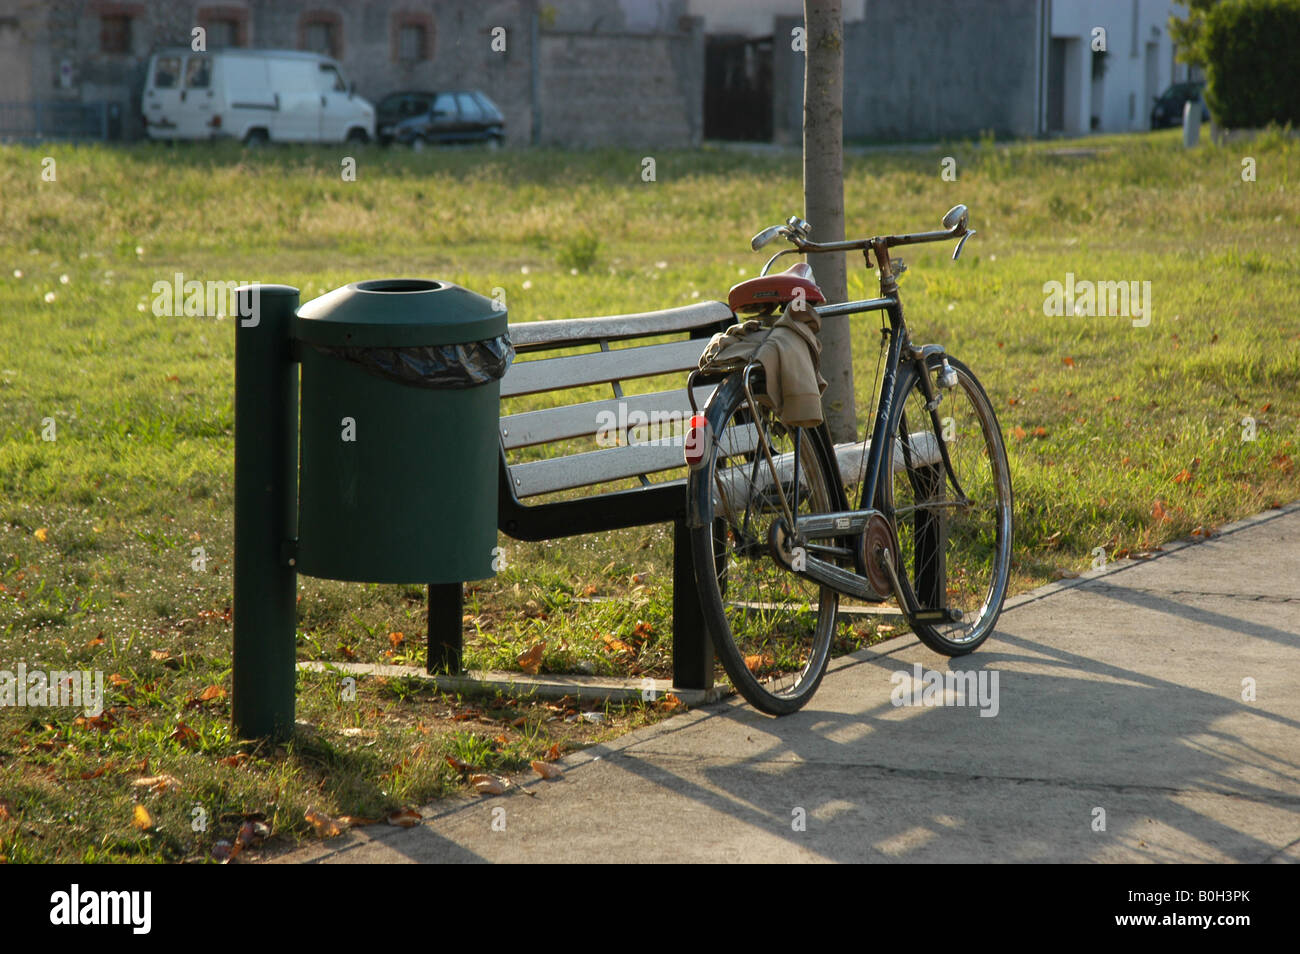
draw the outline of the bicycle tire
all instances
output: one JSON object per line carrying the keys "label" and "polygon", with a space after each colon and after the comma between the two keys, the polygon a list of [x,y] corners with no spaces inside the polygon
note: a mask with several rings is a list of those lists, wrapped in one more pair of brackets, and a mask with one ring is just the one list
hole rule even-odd
{"label": "bicycle tire", "polygon": [[977,649],[994,629],[1008,585],[1013,531],[1013,497],[1005,446],[994,410],[980,382],[965,364],[949,356],[946,361],[957,376],[956,386],[944,388],[937,382],[945,356],[930,355],[926,368],[941,402],[937,409],[943,440],[968,505],[960,505],[940,459],[935,467],[934,427],[914,363],[899,375],[898,396],[891,411],[888,433],[895,435],[894,463],[879,484],[878,507],[893,521],[898,539],[898,577],[905,596],[926,609],[960,609],[963,618],[928,622],[909,618],[914,633],[928,647],[943,655],[960,656]]}
{"label": "bicycle tire", "polygon": [[[837,487],[828,471],[830,458],[820,429],[786,428],[768,407],[750,405],[740,373],[723,380],[704,410],[712,435],[705,462],[688,478],[688,494],[700,518],[691,535],[701,606],[716,654],[738,692],[760,711],[778,716],[797,711],[813,696],[825,672],[834,633],[838,593],[794,573],[774,557],[771,542],[773,524],[783,515],[771,469],[755,438],[763,435],[791,505],[800,514],[830,511],[837,499]],[[800,493],[794,494],[794,449],[798,432]],[[756,369],[750,383],[756,395],[761,385],[761,372]],[[834,549],[809,543],[806,553]]]}

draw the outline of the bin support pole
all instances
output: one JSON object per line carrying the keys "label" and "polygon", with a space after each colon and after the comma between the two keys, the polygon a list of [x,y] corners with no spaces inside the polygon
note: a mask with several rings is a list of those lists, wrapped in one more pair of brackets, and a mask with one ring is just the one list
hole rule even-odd
{"label": "bin support pole", "polygon": [[291,343],[291,322],[299,303],[299,290],[284,285],[255,285],[239,289],[236,322],[235,393],[234,559],[232,713],[236,738],[285,740],[294,728],[295,690],[296,574],[292,546],[296,534],[298,374]]}
{"label": "bin support pole", "polygon": [[428,632],[427,673],[459,675],[462,671],[463,619],[463,584],[459,582],[428,585]]}
{"label": "bin support pole", "polygon": [[684,519],[677,518],[674,524],[673,604],[673,683],[676,688],[706,690],[713,687],[713,650],[700,603],[698,586],[694,569],[690,531]]}

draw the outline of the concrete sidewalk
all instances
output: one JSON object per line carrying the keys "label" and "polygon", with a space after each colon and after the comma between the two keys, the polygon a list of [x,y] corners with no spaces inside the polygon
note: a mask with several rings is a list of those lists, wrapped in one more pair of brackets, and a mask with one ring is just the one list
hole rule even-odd
{"label": "concrete sidewalk", "polygon": [[911,681],[914,665],[945,673],[950,663],[906,636],[836,661],[816,696],[800,714],[773,720],[735,699],[674,718],[563,760],[564,780],[532,781],[505,797],[463,798],[428,808],[423,825],[407,830],[378,825],[283,855],[279,862],[644,861],[1227,862],[1300,861],[1300,503],[1231,525],[1209,541],[1172,544],[1151,561],[1127,561],[1010,600],[994,635],[976,654],[950,661],[953,669],[998,676],[997,716],[981,717],[979,707],[894,706],[890,693]]}

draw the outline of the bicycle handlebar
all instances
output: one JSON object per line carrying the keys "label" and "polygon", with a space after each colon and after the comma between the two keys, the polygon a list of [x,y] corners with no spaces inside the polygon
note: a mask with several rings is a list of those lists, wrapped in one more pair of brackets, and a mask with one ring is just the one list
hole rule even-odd
{"label": "bicycle handlebar", "polygon": [[954,239],[961,239],[953,254],[953,259],[957,260],[966,239],[976,231],[968,228],[969,212],[965,205],[956,205],[943,216],[944,229],[940,230],[854,240],[820,243],[809,240],[807,236],[811,228],[808,223],[792,215],[785,225],[770,227],[755,235],[750,246],[757,251],[778,236],[786,238],[795,248],[780,251],[770,260],[764,270],[783,254],[796,253],[816,253],[863,250],[882,245],[886,248]]}

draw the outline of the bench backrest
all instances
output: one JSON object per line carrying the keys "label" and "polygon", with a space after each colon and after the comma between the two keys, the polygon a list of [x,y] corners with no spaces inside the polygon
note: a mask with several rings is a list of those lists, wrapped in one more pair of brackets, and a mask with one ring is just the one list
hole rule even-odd
{"label": "bench backrest", "polygon": [[[686,374],[696,367],[708,337],[736,320],[726,304],[714,301],[643,314],[533,322],[510,325],[509,334],[519,356],[501,381],[502,413],[499,436],[507,461],[513,493],[518,499],[635,479],[648,486],[650,476],[685,467],[679,422],[689,420],[690,404],[684,383]],[[665,374],[681,376],[681,386],[667,390],[625,396],[622,383]],[[568,391],[594,385],[608,385],[611,397],[577,402]],[[546,408],[511,411],[522,398],[547,393]],[[519,459],[521,449],[547,446],[541,459]],[[696,388],[697,405],[702,407],[713,389],[709,386]],[[584,348],[582,352],[542,357],[546,352]]]}

